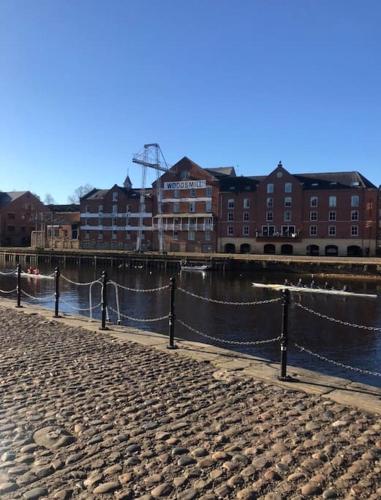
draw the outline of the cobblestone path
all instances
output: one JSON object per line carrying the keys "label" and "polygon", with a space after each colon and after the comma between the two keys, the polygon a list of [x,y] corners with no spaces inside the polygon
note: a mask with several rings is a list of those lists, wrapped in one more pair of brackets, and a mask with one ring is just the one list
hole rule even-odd
{"label": "cobblestone path", "polygon": [[44,498],[114,498],[123,499],[142,498],[207,499],[226,498],[275,500],[279,499],[330,498],[381,499],[381,426],[379,418],[318,397],[286,390],[236,375],[221,377],[210,364],[134,344],[111,339],[104,334],[75,329],[41,317],[0,308],[0,498]]}

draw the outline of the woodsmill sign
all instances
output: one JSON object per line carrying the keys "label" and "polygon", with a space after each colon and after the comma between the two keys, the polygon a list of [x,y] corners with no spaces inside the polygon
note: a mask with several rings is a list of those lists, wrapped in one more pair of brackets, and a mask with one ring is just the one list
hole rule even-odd
{"label": "woodsmill sign", "polygon": [[177,189],[181,190],[192,189],[205,188],[206,186],[206,180],[188,180],[186,181],[165,182],[164,185],[164,190],[173,190]]}

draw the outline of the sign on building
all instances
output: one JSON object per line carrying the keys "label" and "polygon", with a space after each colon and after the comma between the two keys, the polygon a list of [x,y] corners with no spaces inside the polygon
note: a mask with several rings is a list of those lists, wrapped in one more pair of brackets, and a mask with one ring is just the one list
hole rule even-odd
{"label": "sign on building", "polygon": [[206,180],[186,180],[188,181],[183,181],[165,182],[164,185],[164,190],[172,190],[179,189],[177,190],[194,189],[205,188],[206,186]]}

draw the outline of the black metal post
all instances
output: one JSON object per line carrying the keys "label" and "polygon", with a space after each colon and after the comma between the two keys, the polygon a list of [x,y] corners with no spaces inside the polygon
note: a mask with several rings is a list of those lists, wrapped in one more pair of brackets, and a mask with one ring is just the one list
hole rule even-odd
{"label": "black metal post", "polygon": [[287,374],[287,358],[288,336],[288,312],[290,301],[290,292],[287,288],[282,291],[283,298],[282,305],[282,328],[280,342],[280,348],[281,352],[280,361],[280,374],[278,377],[279,380],[284,381],[288,381],[293,380]]}
{"label": "black metal post", "polygon": [[177,347],[175,344],[174,340],[175,318],[175,299],[176,281],[175,277],[171,277],[170,280],[170,301],[169,324],[169,343],[167,347],[169,349],[176,349]]}
{"label": "black metal post", "polygon": [[101,321],[101,330],[107,330],[106,322],[107,314],[107,283],[108,279],[106,271],[102,271],[102,287],[101,312],[102,316]]}
{"label": "black metal post", "polygon": [[17,293],[17,303],[16,307],[19,308],[23,307],[21,305],[21,265],[19,264],[17,264],[17,285],[16,289]]}
{"label": "black metal post", "polygon": [[54,274],[55,280],[55,310],[54,317],[57,318],[59,317],[59,299],[60,293],[59,284],[60,272],[58,267],[56,267],[55,270]]}

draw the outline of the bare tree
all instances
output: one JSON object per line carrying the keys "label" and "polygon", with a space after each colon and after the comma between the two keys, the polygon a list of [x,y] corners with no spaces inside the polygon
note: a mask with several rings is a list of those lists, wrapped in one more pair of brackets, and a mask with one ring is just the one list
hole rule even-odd
{"label": "bare tree", "polygon": [[75,189],[74,193],[68,197],[68,201],[69,203],[78,204],[80,203],[80,198],[82,197],[92,190],[93,188],[94,187],[89,184],[84,184],[86,185],[82,185]]}
{"label": "bare tree", "polygon": [[54,204],[55,202],[55,201],[53,197],[50,193],[47,193],[45,196],[44,200],[44,204],[47,205]]}

